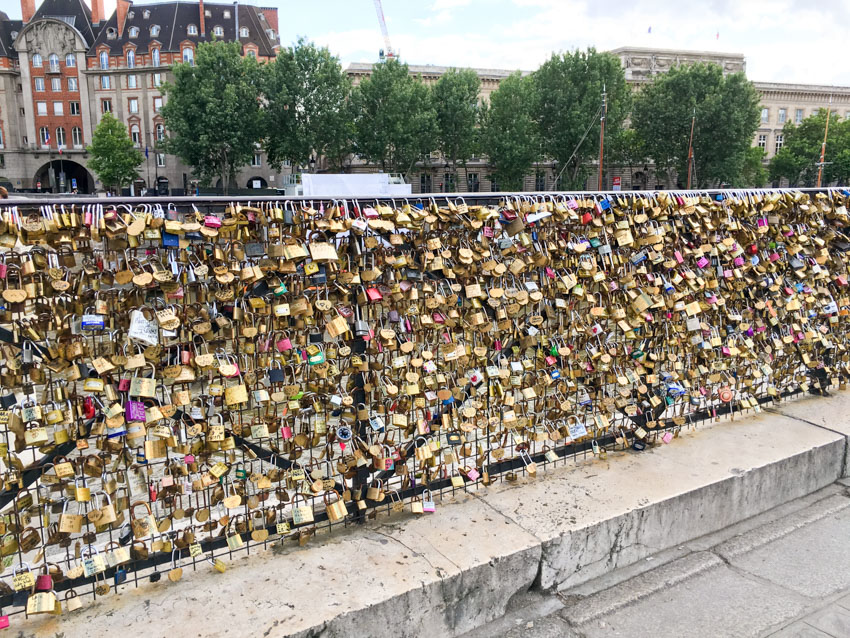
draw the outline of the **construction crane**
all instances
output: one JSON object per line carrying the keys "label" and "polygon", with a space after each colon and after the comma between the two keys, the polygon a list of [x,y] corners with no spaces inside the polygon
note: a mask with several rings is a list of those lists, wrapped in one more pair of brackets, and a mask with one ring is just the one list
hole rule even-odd
{"label": "construction crane", "polygon": [[385,49],[380,49],[379,56],[382,61],[385,59],[395,58],[396,54],[391,45],[381,0],[374,0],[374,3],[380,26],[385,44]]}

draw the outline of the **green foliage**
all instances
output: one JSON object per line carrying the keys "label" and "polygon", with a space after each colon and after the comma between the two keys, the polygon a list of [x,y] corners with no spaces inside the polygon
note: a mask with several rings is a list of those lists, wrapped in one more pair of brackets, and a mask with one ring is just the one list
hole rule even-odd
{"label": "green foliage", "polygon": [[695,175],[693,185],[704,187],[721,182],[735,183],[739,181],[751,142],[759,121],[759,96],[753,85],[740,73],[724,76],[718,64],[699,64],[675,67],[665,74],[657,75],[651,83],[641,88],[635,97],[631,124],[645,141],[647,154],[656,163],[656,172],[678,173],[680,183],[684,183],[687,172],[688,152],[692,115],[696,115],[693,144]]}
{"label": "green foliage", "polygon": [[197,48],[194,67],[187,63],[176,64],[172,69],[174,81],[162,87],[167,100],[162,110],[169,136],[162,145],[165,151],[177,155],[190,166],[202,183],[207,184],[219,176],[226,191],[238,169],[250,161],[263,134],[261,106],[263,87],[261,67],[253,57],[241,57],[241,43],[216,41],[200,44]]}
{"label": "green foliage", "polygon": [[113,187],[118,191],[125,185],[129,184],[138,177],[138,168],[144,160],[144,156],[135,146],[128,134],[127,128],[110,113],[105,113],[92,135],[92,142],[86,149],[89,154],[88,167],[95,172],[102,183],[107,187]]}
{"label": "green foliage", "polygon": [[355,144],[357,153],[364,158],[380,165],[382,169],[407,174],[424,154],[434,150],[436,138],[436,115],[430,89],[417,78],[409,75],[408,66],[390,58],[387,62],[375,66],[371,77],[364,79],[354,92],[355,116]]}
{"label": "green foliage", "polygon": [[[827,109],[821,109],[816,113],[805,119],[798,126],[788,121],[783,129],[783,146],[770,162],[770,180],[788,179],[790,186],[815,186],[826,121]],[[836,114],[832,114],[829,123],[829,133],[825,150],[825,165],[822,181],[823,185],[834,183],[846,183],[850,177],[850,121],[843,120]]]}
{"label": "green foliage", "polygon": [[433,101],[435,106],[439,147],[445,157],[451,162],[452,167],[456,172],[458,162],[464,163],[472,156],[476,149],[477,126],[479,114],[478,96],[481,83],[477,73],[470,69],[451,69],[440,77],[433,88]]}
{"label": "green foliage", "polygon": [[289,160],[295,165],[307,165],[312,154],[327,157],[333,168],[339,171],[353,148],[354,118],[350,99],[352,83],[338,61],[328,50],[300,38],[294,46],[281,50],[275,60],[268,68],[266,147],[270,164],[279,169],[284,160]]}
{"label": "green foliage", "polygon": [[539,138],[537,126],[532,113],[535,85],[534,80],[529,77],[522,77],[517,71],[501,82],[499,88],[490,95],[490,102],[482,112],[481,144],[483,152],[487,155],[492,172],[496,178],[501,190],[521,190],[523,186],[523,179],[539,156]]}
{"label": "green foliage", "polygon": [[768,172],[764,164],[765,153],[763,149],[758,147],[751,147],[747,149],[741,171],[739,176],[730,183],[733,187],[756,188],[761,188],[766,185],[768,178]]}
{"label": "green foliage", "polygon": [[609,53],[599,53],[592,49],[554,55],[533,74],[538,99],[534,101],[535,118],[538,122],[544,155],[556,160],[558,172],[563,170],[562,184],[570,188],[582,187],[586,178],[590,163],[598,157],[598,142],[600,135],[600,116],[598,112],[602,102],[603,86],[607,94],[606,138],[612,139],[617,136],[629,111],[631,94],[626,82],[619,58]]}

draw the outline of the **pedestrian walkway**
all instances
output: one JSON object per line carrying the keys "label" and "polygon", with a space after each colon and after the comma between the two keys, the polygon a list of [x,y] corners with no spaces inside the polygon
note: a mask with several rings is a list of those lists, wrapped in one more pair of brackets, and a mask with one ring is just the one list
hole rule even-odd
{"label": "pedestrian walkway", "polygon": [[761,637],[790,638],[850,638],[850,481],[845,480],[730,528],[660,554],[567,591],[529,597],[512,605],[513,611],[500,620],[467,634],[466,638],[501,636],[505,638],[614,638]]}

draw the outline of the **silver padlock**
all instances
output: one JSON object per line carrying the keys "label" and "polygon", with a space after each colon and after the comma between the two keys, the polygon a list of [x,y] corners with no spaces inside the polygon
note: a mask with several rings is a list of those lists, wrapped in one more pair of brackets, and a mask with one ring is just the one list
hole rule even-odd
{"label": "silver padlock", "polygon": [[354,324],[355,336],[361,337],[369,334],[370,330],[368,322],[361,320],[357,320]]}
{"label": "silver padlock", "polygon": [[32,363],[33,361],[32,345],[31,341],[27,341],[23,343],[22,352],[22,357],[23,363],[28,364]]}

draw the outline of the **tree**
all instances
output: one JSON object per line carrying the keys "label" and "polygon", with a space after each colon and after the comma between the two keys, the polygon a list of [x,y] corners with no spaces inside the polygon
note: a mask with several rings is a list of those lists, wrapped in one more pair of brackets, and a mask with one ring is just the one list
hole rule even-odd
{"label": "tree", "polygon": [[533,74],[537,94],[541,98],[535,101],[535,117],[538,121],[544,154],[554,160],[558,170],[564,176],[569,187],[578,188],[584,185],[589,164],[598,157],[598,143],[600,135],[600,121],[603,89],[606,93],[607,111],[605,128],[606,138],[616,138],[629,111],[630,93],[619,58],[609,53],[598,53],[592,48],[584,52],[576,51],[571,53],[555,54]]}
{"label": "tree", "polygon": [[741,172],[738,178],[732,181],[731,185],[735,187],[749,187],[760,188],[764,187],[768,179],[768,172],[764,165],[765,154],[764,149],[750,146],[746,152]]}
{"label": "tree", "polygon": [[746,157],[759,121],[759,95],[751,82],[747,81],[743,73],[724,75],[719,65],[699,63],[691,66],[676,66],[666,73],[655,76],[651,83],[641,88],[635,97],[631,124],[645,141],[648,156],[654,160],[657,173],[666,172],[670,182],[676,174],[680,182],[684,182],[688,167],[688,152],[692,119],[695,115],[693,143],[694,156],[693,185],[703,187],[722,182],[734,183],[739,181]]}
{"label": "tree", "polygon": [[409,74],[407,65],[391,59],[386,62],[376,65],[371,76],[363,80],[354,92],[354,99],[357,116],[355,123],[355,145],[357,153],[369,161],[380,165],[382,169],[407,174],[424,154],[437,148],[436,116],[429,87]]}
{"label": "tree", "polygon": [[[786,178],[791,186],[805,185],[812,186],[816,185],[816,180],[826,121],[827,109],[820,109],[817,113],[806,118],[798,126],[789,121],[782,130],[783,146],[770,162],[770,179],[776,181]],[[825,158],[827,163],[824,167],[822,183],[845,182],[850,178],[850,122],[842,121],[837,114],[832,114],[829,123],[829,135],[826,143]]]}
{"label": "tree", "polygon": [[286,159],[297,165],[307,165],[313,154],[326,157],[333,168],[340,171],[353,146],[354,121],[351,100],[351,81],[336,58],[325,48],[319,47],[300,38],[295,45],[281,51],[268,69],[266,148],[270,164],[278,169]]}
{"label": "tree", "polygon": [[503,80],[496,91],[491,93],[489,104],[482,109],[481,124],[481,142],[482,150],[488,157],[492,173],[502,190],[522,190],[523,180],[532,165],[540,156],[538,130],[532,114],[535,85],[531,77],[522,77],[520,73],[516,72]]}
{"label": "tree", "polygon": [[175,80],[162,88],[167,100],[162,110],[169,136],[162,145],[167,152],[177,155],[190,166],[202,183],[209,184],[216,177],[220,178],[226,193],[238,169],[250,161],[262,136],[262,79],[261,68],[251,56],[241,57],[241,43],[215,41],[198,45],[194,63],[178,63],[171,69]]}
{"label": "tree", "polygon": [[[632,184],[635,171],[635,166],[646,164],[646,151],[644,141],[633,128],[624,128],[605,145],[610,149],[606,154],[606,166],[618,166],[627,168],[632,189],[637,186],[646,187],[646,182],[639,185]],[[649,178],[644,172],[644,180]]]}
{"label": "tree", "polygon": [[113,188],[118,191],[125,185],[131,184],[138,176],[138,167],[145,161],[142,153],[135,147],[134,142],[130,139],[126,126],[115,118],[111,113],[107,112],[103,116],[100,122],[93,133],[91,143],[86,150],[91,156],[88,162],[88,167],[95,172],[104,186]]}
{"label": "tree", "polygon": [[440,77],[433,88],[433,99],[435,107],[439,147],[445,157],[450,163],[453,171],[456,176],[458,162],[465,163],[475,152],[478,117],[479,113],[478,98],[481,83],[477,73],[470,69],[457,70],[450,69]]}

